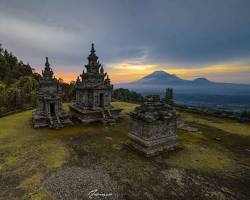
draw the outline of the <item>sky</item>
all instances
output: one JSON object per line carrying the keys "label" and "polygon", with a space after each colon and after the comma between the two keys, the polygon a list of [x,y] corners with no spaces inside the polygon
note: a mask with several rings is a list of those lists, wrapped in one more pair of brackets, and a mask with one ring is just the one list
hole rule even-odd
{"label": "sky", "polygon": [[200,77],[205,77],[212,81],[242,83],[250,84],[250,0],[244,0],[69,0],[0,0],[0,43],[25,63],[29,63],[39,74],[44,66],[46,56],[48,56],[56,77],[61,78],[67,82],[74,80],[82,71],[87,62],[86,58],[89,54],[91,43],[95,43],[96,51],[100,61],[110,76],[113,83],[129,82],[140,78],[156,70],[162,70],[178,76],[184,79],[192,79]]}

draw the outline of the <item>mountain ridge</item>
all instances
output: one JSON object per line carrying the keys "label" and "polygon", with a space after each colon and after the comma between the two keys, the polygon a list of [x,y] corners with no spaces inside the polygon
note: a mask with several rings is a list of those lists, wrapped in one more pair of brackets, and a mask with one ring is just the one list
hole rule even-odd
{"label": "mountain ridge", "polygon": [[[158,78],[158,82],[155,83],[160,83],[159,78],[163,79],[164,78],[166,82],[175,81],[193,82],[197,83],[201,83],[218,84],[225,84],[242,85],[249,85],[250,87],[250,84],[240,83],[221,82],[212,81],[204,77],[199,77],[192,80],[189,80],[181,78],[174,74],[171,74],[165,71],[161,70],[157,70],[149,74],[138,80],[137,80],[130,82],[120,83],[123,84],[128,84],[143,83],[147,83],[147,81],[154,80],[157,78]],[[162,83],[165,84],[164,80]],[[166,79],[167,79],[169,80],[166,81]]]}
{"label": "mountain ridge", "polygon": [[250,95],[250,84],[228,83],[210,81],[207,78],[201,77],[191,80],[186,80],[179,77],[174,74],[170,74],[164,71],[155,71],[150,74],[138,80],[126,83],[116,84],[115,87],[118,88],[120,87],[128,89],[133,90],[140,93],[160,93],[164,92],[166,88],[174,88],[175,93],[184,94],[206,94],[221,95],[219,94],[226,95]]}

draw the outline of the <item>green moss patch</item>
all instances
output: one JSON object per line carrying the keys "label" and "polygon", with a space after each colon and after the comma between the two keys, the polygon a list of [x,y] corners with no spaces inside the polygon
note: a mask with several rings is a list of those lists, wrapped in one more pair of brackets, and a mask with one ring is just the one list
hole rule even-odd
{"label": "green moss patch", "polygon": [[201,170],[201,171],[224,170],[232,169],[235,165],[235,163],[233,159],[231,154],[225,149],[215,149],[207,147],[203,147],[199,145],[195,144],[187,144],[181,152],[171,154],[165,161],[168,164],[175,167],[179,167],[183,168]]}
{"label": "green moss patch", "polygon": [[122,108],[124,113],[127,113],[132,111],[138,106],[140,105],[137,104],[124,102],[116,101],[117,102],[113,102],[112,104],[115,108],[116,107]]}
{"label": "green moss patch", "polygon": [[[28,199],[43,199],[37,196],[43,196],[38,191],[41,184],[41,180],[37,178],[34,174],[38,174],[42,177],[46,176],[46,174],[62,166],[66,163],[69,156],[68,150],[62,142],[57,139],[49,140],[46,134],[44,134],[44,130],[36,130],[32,128],[31,121],[31,111],[24,112],[1,118],[0,119],[0,152],[1,156],[0,163],[0,173],[1,178],[8,177],[9,175],[18,176],[20,180],[18,180],[8,187],[8,191],[4,194],[12,193],[14,195],[21,195],[20,191],[26,191],[26,194],[34,193],[33,197]],[[0,188],[4,186],[5,182],[0,182]],[[8,199],[8,197],[0,195],[0,198]]]}

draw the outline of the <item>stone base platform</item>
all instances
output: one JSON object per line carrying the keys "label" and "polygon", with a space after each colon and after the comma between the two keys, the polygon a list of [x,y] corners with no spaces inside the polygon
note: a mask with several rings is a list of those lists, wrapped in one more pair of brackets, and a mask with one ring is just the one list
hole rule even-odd
{"label": "stone base platform", "polygon": [[70,106],[70,111],[72,118],[77,120],[82,123],[100,122],[100,121],[104,123],[115,123],[121,116],[120,112],[121,114],[122,109],[118,108],[108,107],[110,108],[103,108],[99,107],[94,109],[87,108],[85,107],[81,107],[75,104]]}
{"label": "stone base platform", "polygon": [[137,136],[132,133],[130,133],[129,132],[128,137],[129,138],[126,144],[128,147],[134,150],[138,151],[144,155],[144,156],[149,157],[158,155],[161,153],[172,150],[176,147],[176,139],[177,139],[176,135],[163,137],[155,139],[142,139],[142,138]]}
{"label": "stone base platform", "polygon": [[48,127],[57,129],[62,128],[66,125],[68,124],[72,124],[72,121],[70,120],[70,116],[68,113],[64,112],[62,112],[54,116],[49,116],[43,113],[42,113],[35,111],[32,114],[32,119],[33,127],[35,128],[39,128]]}

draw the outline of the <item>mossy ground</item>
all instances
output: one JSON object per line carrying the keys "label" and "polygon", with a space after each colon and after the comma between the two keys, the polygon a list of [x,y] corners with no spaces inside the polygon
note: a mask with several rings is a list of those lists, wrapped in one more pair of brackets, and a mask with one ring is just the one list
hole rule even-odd
{"label": "mossy ground", "polygon": [[[78,166],[87,167],[99,165],[111,175],[123,189],[125,199],[247,199],[250,194],[249,190],[250,182],[250,125],[238,123],[234,121],[187,113],[183,113],[183,119],[192,126],[199,128],[200,132],[189,132],[178,129],[178,144],[180,148],[173,152],[163,154],[153,158],[146,158],[125,148],[123,144],[126,142],[129,129],[129,118],[127,113],[132,110],[138,105],[121,102],[113,102],[114,106],[124,108],[124,115],[119,123],[111,127],[106,127],[101,124],[81,125],[77,124],[60,130],[40,129],[33,129],[31,125],[31,110],[5,117],[0,119],[0,199],[52,199],[51,195],[42,187],[42,183],[49,175],[66,166]],[[66,109],[69,104],[65,104]],[[219,138],[219,141],[214,138]]]}
{"label": "mossy ground", "polygon": [[227,119],[222,119],[208,116],[202,115],[197,114],[183,113],[183,118],[188,122],[192,122],[200,124],[205,125],[219,129],[223,130],[223,131],[235,134],[246,136],[250,136],[250,125],[248,124],[244,124],[236,122],[238,121]]}

